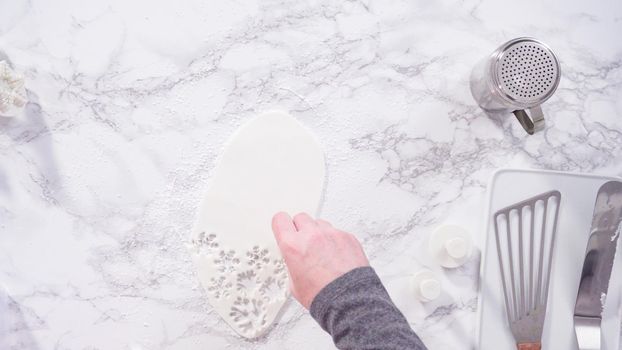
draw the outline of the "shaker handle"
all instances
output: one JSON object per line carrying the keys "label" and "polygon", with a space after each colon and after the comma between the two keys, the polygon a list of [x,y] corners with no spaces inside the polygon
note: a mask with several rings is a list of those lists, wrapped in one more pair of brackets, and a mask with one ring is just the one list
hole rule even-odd
{"label": "shaker handle", "polygon": [[542,110],[540,106],[536,106],[528,109],[531,115],[528,114],[526,110],[517,110],[513,111],[513,113],[521,125],[527,133],[531,135],[538,131],[543,130],[545,125],[544,116]]}

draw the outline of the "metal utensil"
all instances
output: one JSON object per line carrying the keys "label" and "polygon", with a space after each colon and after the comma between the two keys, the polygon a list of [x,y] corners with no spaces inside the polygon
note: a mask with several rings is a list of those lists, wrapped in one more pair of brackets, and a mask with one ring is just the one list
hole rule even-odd
{"label": "metal utensil", "polygon": [[596,200],[591,229],[585,256],[574,313],[574,323],[577,340],[580,350],[601,350],[601,328],[602,314],[608,292],[610,280],[622,223],[622,182],[611,181],[606,183],[599,189]]}
{"label": "metal utensil", "polygon": [[511,331],[515,339],[519,350],[537,350],[541,348],[541,341],[546,310],[549,285],[560,201],[562,196],[559,191],[550,191],[528,199],[497,211],[493,216],[497,250],[507,316]]}
{"label": "metal utensil", "polygon": [[479,106],[486,111],[491,112],[513,113],[527,133],[531,134],[544,128],[544,117],[540,105],[553,95],[559,83],[561,72],[559,62],[552,50],[545,44],[533,38],[524,37],[511,40],[503,44],[489,56],[478,63],[472,71],[470,83],[472,93]]}

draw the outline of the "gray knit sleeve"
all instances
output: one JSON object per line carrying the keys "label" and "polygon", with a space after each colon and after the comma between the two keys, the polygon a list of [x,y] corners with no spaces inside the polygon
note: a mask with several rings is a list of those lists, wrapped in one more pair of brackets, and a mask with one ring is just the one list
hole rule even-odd
{"label": "gray knit sleeve", "polygon": [[373,268],[369,267],[361,267],[352,270],[338,278],[322,289],[314,299],[310,307],[310,313],[323,329],[331,335],[335,344],[339,349],[358,350],[362,349],[393,350],[398,349],[423,350],[427,348],[410,327],[406,319],[393,303]]}

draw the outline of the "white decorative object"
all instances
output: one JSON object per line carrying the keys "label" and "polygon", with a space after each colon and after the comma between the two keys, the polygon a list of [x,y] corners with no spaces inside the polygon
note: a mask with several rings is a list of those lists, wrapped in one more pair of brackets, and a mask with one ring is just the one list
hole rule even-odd
{"label": "white decorative object", "polygon": [[271,230],[271,217],[282,210],[294,215],[299,212],[317,213],[325,180],[325,163],[323,153],[313,135],[295,119],[286,113],[274,111],[262,114],[241,127],[230,140],[208,184],[207,192],[198,213],[198,219],[193,231],[190,249],[198,270],[198,276],[207,293],[207,297],[214,309],[236,332],[247,338],[259,337],[271,326],[288,296],[288,275]]}
{"label": "white decorative object", "polygon": [[15,72],[6,61],[0,61],[0,116],[11,117],[20,114],[27,101],[26,98],[26,94],[23,77]]}
{"label": "white decorative object", "polygon": [[417,272],[413,277],[413,282],[415,295],[419,301],[423,302],[429,302],[437,299],[441,294],[441,283],[440,281],[431,270],[425,269]]}
{"label": "white decorative object", "polygon": [[461,266],[470,258],[472,251],[472,240],[468,232],[462,227],[454,225],[444,225],[436,229],[430,238],[428,247],[431,256],[435,258],[439,265],[449,268],[453,268]]}

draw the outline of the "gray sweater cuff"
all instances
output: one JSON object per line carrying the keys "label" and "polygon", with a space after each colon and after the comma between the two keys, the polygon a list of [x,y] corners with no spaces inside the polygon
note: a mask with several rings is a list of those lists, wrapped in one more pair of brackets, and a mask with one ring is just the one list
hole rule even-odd
{"label": "gray sweater cuff", "polygon": [[363,286],[371,286],[381,290],[369,291],[372,293],[386,293],[379,278],[372,267],[366,266],[353,269],[334,280],[323,288],[316,296],[313,300],[310,307],[310,313],[315,320],[321,325],[323,329],[327,330],[322,321],[331,307],[338,307],[338,296],[343,294],[350,289],[357,289]]}
{"label": "gray sweater cuff", "polygon": [[352,270],[331,282],[321,290],[311,303],[310,312],[313,318],[319,323],[321,327],[331,335],[337,348],[344,349],[359,350],[363,349],[386,350],[406,349],[411,350],[426,350],[425,346],[413,331],[405,318],[392,301],[374,270],[370,267],[360,267]]}

